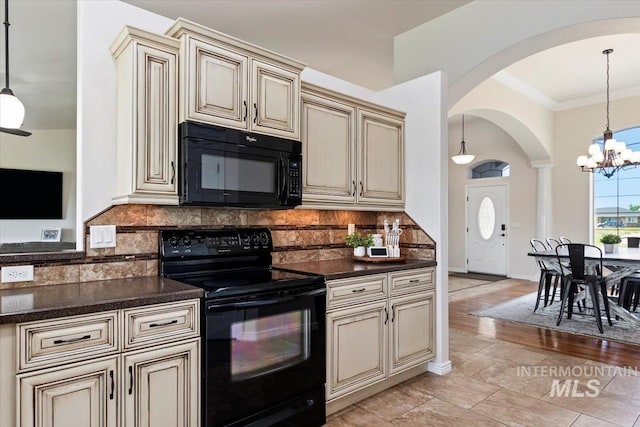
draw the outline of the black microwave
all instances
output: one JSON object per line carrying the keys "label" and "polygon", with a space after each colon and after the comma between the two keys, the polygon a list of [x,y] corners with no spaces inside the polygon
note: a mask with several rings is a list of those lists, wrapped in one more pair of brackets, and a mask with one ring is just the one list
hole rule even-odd
{"label": "black microwave", "polygon": [[182,205],[259,208],[290,208],[302,203],[302,158],[300,141],[257,134],[211,125],[186,121],[179,125],[179,200]]}

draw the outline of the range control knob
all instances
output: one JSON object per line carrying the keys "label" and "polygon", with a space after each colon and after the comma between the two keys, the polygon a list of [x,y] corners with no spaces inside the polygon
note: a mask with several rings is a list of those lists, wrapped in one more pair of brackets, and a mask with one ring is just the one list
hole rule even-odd
{"label": "range control knob", "polygon": [[257,245],[258,244],[260,240],[258,234],[252,234],[251,238],[251,242],[253,245]]}
{"label": "range control knob", "polygon": [[261,231],[259,236],[261,244],[266,245],[269,243],[269,236],[267,232],[263,231]]}
{"label": "range control knob", "polygon": [[168,242],[170,246],[174,248],[178,246],[178,239],[176,235],[172,235],[169,239]]}
{"label": "range control knob", "polygon": [[250,244],[251,242],[251,238],[249,234],[247,233],[245,233],[241,235],[241,243],[246,246]]}
{"label": "range control knob", "polygon": [[183,246],[187,247],[187,248],[191,246],[191,237],[187,235],[186,234],[183,238]]}

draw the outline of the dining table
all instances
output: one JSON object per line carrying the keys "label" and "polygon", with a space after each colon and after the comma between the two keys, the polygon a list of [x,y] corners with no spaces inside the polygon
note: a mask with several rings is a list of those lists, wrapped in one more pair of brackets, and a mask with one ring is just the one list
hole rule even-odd
{"label": "dining table", "polygon": [[[619,247],[616,252],[610,253],[602,252],[602,264],[605,271],[603,277],[609,289],[619,283],[621,279],[629,275],[640,271],[640,248]],[[531,252],[527,255],[535,257],[537,261],[542,261],[547,267],[561,274],[562,272],[559,262],[566,260],[568,261],[568,255],[566,251],[561,249],[558,254],[553,250]],[[610,310],[620,318],[640,325],[640,317],[636,314],[618,304],[617,298],[612,296],[610,291],[609,294]],[[600,261],[599,257],[585,256],[585,263],[595,269],[595,267]],[[565,273],[568,268],[565,265]]]}

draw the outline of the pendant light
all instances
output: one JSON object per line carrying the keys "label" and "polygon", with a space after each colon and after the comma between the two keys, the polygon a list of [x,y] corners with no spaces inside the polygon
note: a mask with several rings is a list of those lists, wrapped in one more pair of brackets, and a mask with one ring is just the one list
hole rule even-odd
{"label": "pendant light", "polygon": [[475,156],[470,154],[467,154],[465,145],[464,136],[464,113],[462,116],[462,135],[461,146],[459,151],[457,155],[452,156],[452,161],[457,164],[464,165],[468,164],[474,160]]}
{"label": "pendant light", "polygon": [[592,173],[599,172],[608,178],[612,177],[619,169],[630,167],[634,167],[640,164],[640,152],[634,152],[626,147],[626,143],[616,141],[613,137],[613,133],[610,129],[609,112],[609,56],[613,51],[613,49],[607,49],[601,52],[607,56],[606,88],[606,128],[603,134],[603,144],[602,149],[598,143],[594,143],[590,145],[588,151],[589,155],[582,155],[578,157],[576,162],[583,172],[588,172]]}
{"label": "pendant light", "polygon": [[10,133],[15,135],[24,136],[28,136],[32,133],[20,129],[25,115],[25,109],[23,104],[14,94],[9,85],[9,29],[8,0],[5,0],[5,18],[4,22],[5,30],[5,86],[0,92],[0,132]]}

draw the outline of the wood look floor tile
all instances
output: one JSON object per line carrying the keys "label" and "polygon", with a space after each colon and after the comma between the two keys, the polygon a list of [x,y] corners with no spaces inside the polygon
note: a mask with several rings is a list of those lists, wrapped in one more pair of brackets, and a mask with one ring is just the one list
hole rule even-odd
{"label": "wood look floor tile", "polygon": [[387,421],[363,409],[356,406],[354,406],[349,410],[344,412],[335,417],[333,417],[327,422],[326,427],[392,427],[393,425]]}
{"label": "wood look floor tile", "polygon": [[614,424],[609,422],[583,414],[581,414],[575,422],[570,427],[618,427],[618,424]]}
{"label": "wood look floor tile", "polygon": [[411,381],[410,384],[414,387],[418,387],[428,391],[432,395],[440,399],[458,406],[467,409],[472,407],[497,391],[499,387],[468,377],[452,376],[450,375],[440,376],[432,374],[427,374]]}
{"label": "wood look floor tile", "polygon": [[479,415],[468,410],[462,409],[458,406],[442,400],[435,398],[425,403],[425,404],[415,408],[399,417],[393,420],[393,424],[397,426],[465,426],[501,426],[502,424],[489,418]]}
{"label": "wood look floor tile", "polygon": [[577,418],[580,414],[577,412],[547,403],[540,400],[507,390],[502,389],[472,408],[472,411],[508,425],[515,426],[530,426],[534,427],[551,426],[555,427],[566,426],[570,426]]}
{"label": "wood look floor tile", "polygon": [[[640,415],[640,399],[635,399],[631,397],[624,397],[618,394],[612,393],[605,391],[600,391],[596,397],[562,397],[547,395],[541,400],[575,411],[603,420],[620,425],[632,425]],[[579,391],[585,391],[584,387]]]}
{"label": "wood look floor tile", "polygon": [[375,395],[355,405],[385,420],[390,421],[397,417],[430,400],[432,396],[420,389],[408,385],[401,387],[395,387],[382,393]]}
{"label": "wood look floor tile", "polygon": [[497,341],[489,347],[487,347],[476,353],[479,356],[485,357],[508,364],[527,365],[535,365],[541,362],[549,355],[536,349],[528,349],[523,346]]}

